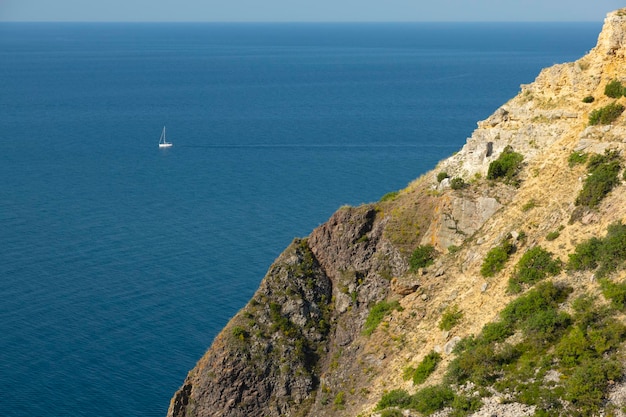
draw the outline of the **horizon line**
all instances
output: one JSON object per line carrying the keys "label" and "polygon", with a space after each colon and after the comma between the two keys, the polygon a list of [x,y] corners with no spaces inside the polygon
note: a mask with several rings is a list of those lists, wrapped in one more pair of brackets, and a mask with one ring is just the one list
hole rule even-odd
{"label": "horizon line", "polygon": [[196,24],[299,24],[356,24],[360,23],[369,24],[402,23],[435,23],[439,24],[446,23],[501,23],[505,24],[516,23],[602,23],[604,19],[599,20],[382,20],[378,21],[372,20],[348,20],[344,21],[338,20],[317,20],[313,21],[297,20],[292,21],[284,20],[197,20],[0,20],[0,24],[3,23],[78,23],[82,24],[89,23],[103,23],[110,24],[117,23],[140,24],[183,24],[187,23]]}

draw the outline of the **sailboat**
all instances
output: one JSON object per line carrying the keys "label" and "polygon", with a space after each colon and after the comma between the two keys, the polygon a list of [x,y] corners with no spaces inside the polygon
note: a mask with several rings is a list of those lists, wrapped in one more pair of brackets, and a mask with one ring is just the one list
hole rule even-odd
{"label": "sailboat", "polygon": [[170,147],[174,144],[171,143],[166,141],[166,135],[165,126],[164,126],[160,137],[159,144],[159,148],[163,148]]}

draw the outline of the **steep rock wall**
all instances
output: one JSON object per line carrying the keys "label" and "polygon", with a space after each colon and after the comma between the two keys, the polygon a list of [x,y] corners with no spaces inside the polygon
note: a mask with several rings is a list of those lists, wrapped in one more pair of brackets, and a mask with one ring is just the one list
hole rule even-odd
{"label": "steep rock wall", "polygon": [[[386,297],[390,286],[389,279],[381,276],[380,267],[389,267],[391,258],[401,259],[382,239],[383,221],[377,220],[375,208],[365,206],[358,208],[344,208],[335,213],[328,222],[316,229],[308,239],[295,241],[273,264],[250,303],[236,315],[216,338],[209,350],[187,377],[184,384],[171,401],[168,416],[234,416],[335,415],[326,394],[332,387],[341,385],[356,362],[345,367],[343,372],[332,372],[335,366],[331,359],[338,351],[359,353],[359,346],[353,342],[358,339],[369,305]],[[407,268],[401,261],[398,268]]]}

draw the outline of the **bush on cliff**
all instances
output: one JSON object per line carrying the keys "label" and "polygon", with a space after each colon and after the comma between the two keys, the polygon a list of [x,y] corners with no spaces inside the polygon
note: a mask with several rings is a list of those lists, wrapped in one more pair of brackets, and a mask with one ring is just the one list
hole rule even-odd
{"label": "bush on cliff", "polygon": [[552,259],[553,254],[538,246],[527,251],[522,257],[517,264],[514,274],[509,278],[509,291],[516,293],[521,291],[521,284],[527,284],[532,285],[542,280],[548,276],[558,274],[561,270],[561,261],[557,259]]}
{"label": "bush on cliff", "polygon": [[398,407],[404,409],[412,409],[424,414],[429,415],[452,404],[455,398],[455,393],[451,388],[443,385],[437,385],[421,389],[411,396],[407,391],[399,389],[391,391],[383,395],[376,407],[378,411],[390,407]]}
{"label": "bush on cliff", "polygon": [[454,190],[459,190],[465,188],[467,185],[462,177],[454,177],[450,182],[450,187]]}
{"label": "bush on cliff", "polygon": [[376,407],[377,410],[381,410],[390,407],[394,407],[407,408],[411,402],[411,396],[406,390],[400,389],[396,389],[390,391],[382,396]]}
{"label": "bush on cliff", "polygon": [[447,308],[443,314],[439,324],[439,328],[445,331],[449,331],[461,321],[463,317],[463,313],[456,304]]}
{"label": "bush on cliff", "polygon": [[402,309],[398,301],[388,302],[384,300],[374,305],[371,309],[364,325],[363,333],[368,336],[372,334],[385,317],[387,315],[394,310],[398,310],[401,311]]}
{"label": "bush on cliff", "polygon": [[590,113],[589,118],[589,125],[605,125],[610,124],[618,118],[622,114],[624,110],[624,106],[615,102],[603,107],[595,110]]}
{"label": "bush on cliff", "polygon": [[575,201],[576,205],[580,205],[590,207],[596,207],[607,194],[620,182],[618,174],[621,169],[621,159],[618,151],[611,150],[607,150],[603,155],[597,154],[592,156],[587,164],[588,174],[584,182],[583,188],[580,192]]}
{"label": "bush on cliff", "polygon": [[503,179],[507,183],[512,182],[519,172],[524,158],[522,154],[513,151],[512,146],[507,146],[502,152],[499,157],[490,164],[488,169],[487,178],[493,180]]}
{"label": "bush on cliff", "polygon": [[607,226],[607,235],[603,238],[599,238],[593,237],[577,245],[573,254],[569,254],[569,259],[567,265],[568,269],[573,270],[592,270],[598,268],[596,275],[604,278],[626,262],[626,225],[619,222]]}
{"label": "bush on cliff", "polygon": [[625,91],[624,87],[620,81],[618,80],[611,80],[605,87],[604,94],[609,97],[617,99],[623,96]]}
{"label": "bush on cliff", "polygon": [[498,246],[491,249],[487,254],[482,264],[480,272],[483,277],[493,277],[497,273],[503,269],[509,257],[515,250],[515,247],[508,239]]}
{"label": "bush on cliff", "polygon": [[431,245],[419,245],[413,252],[409,260],[410,270],[414,272],[421,268],[426,267],[434,263],[435,254],[436,254],[435,248]]}
{"label": "bush on cliff", "polygon": [[587,160],[588,155],[585,153],[573,151],[568,158],[568,166],[571,168],[575,166],[580,164],[584,164]]}
{"label": "bush on cliff", "polygon": [[417,385],[422,384],[435,370],[437,366],[442,359],[441,355],[435,351],[431,351],[420,363],[413,371],[412,379],[414,384]]}

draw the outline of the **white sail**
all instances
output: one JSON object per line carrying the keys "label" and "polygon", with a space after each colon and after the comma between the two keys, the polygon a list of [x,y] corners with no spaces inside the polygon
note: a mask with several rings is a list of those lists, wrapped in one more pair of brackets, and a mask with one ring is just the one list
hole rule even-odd
{"label": "white sail", "polygon": [[173,144],[171,143],[166,141],[166,137],[165,126],[163,128],[159,142],[159,148],[171,147]]}

